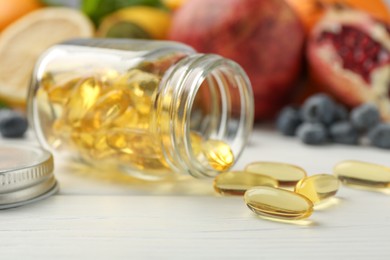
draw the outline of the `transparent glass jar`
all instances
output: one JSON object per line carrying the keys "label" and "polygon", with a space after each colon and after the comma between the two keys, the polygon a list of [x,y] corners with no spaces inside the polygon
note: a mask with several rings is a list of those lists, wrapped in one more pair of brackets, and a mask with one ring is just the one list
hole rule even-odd
{"label": "transparent glass jar", "polygon": [[253,123],[253,96],[250,83],[244,71],[234,62],[213,54],[199,54],[186,45],[165,41],[155,41],[104,39],[77,39],[50,47],[38,60],[33,73],[28,100],[28,114],[38,139],[42,146],[56,154],[61,153],[102,169],[115,169],[143,179],[157,179],[166,177],[176,173],[183,173],[198,177],[208,176],[212,177],[231,167],[241,154],[251,131]]}

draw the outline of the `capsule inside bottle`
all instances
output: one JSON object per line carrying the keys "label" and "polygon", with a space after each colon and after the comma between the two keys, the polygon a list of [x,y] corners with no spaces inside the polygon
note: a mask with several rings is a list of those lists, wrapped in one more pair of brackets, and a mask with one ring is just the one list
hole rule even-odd
{"label": "capsule inside bottle", "polygon": [[214,169],[221,171],[228,170],[234,163],[234,156],[232,151],[229,145],[222,141],[218,140],[208,140],[201,143],[201,149],[210,166]]}

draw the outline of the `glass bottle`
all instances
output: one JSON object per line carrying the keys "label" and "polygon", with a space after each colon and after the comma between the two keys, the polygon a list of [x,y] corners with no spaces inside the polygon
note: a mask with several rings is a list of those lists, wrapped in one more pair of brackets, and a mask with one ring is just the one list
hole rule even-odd
{"label": "glass bottle", "polygon": [[38,60],[33,73],[28,100],[28,111],[30,120],[41,145],[55,154],[62,153],[102,169],[116,169],[139,178],[148,179],[160,179],[176,173],[189,174],[197,177],[214,176],[230,168],[239,157],[246,143],[253,125],[253,96],[250,83],[244,71],[234,62],[214,54],[199,54],[187,45],[165,41],[157,41],[105,39],[77,39],[56,45],[47,50]]}

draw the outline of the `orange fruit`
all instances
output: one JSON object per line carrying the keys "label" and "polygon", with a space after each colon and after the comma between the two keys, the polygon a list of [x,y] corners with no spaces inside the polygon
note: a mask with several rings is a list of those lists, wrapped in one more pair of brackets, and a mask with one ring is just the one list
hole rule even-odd
{"label": "orange fruit", "polygon": [[312,28],[322,16],[326,8],[339,4],[340,5],[345,5],[345,6],[361,10],[369,13],[376,18],[382,20],[386,22],[390,22],[390,13],[388,8],[386,4],[381,0],[287,0],[287,2],[296,12],[300,18],[307,32],[309,32]]}
{"label": "orange fruit", "polygon": [[42,6],[39,0],[0,0],[0,31],[1,31],[10,24],[15,21],[19,18],[28,13],[41,7]]}

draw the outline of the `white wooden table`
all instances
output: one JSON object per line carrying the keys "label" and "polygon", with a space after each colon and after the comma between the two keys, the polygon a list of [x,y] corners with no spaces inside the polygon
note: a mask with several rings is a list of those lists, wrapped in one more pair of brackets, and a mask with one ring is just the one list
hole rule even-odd
{"label": "white wooden table", "polygon": [[[143,259],[147,258],[168,259],[220,259],[225,258],[246,259],[390,259],[390,195],[342,187],[332,205],[326,209],[318,208],[309,219],[298,224],[273,222],[256,217],[245,205],[241,197],[221,197],[214,194],[211,184],[212,180],[198,180],[186,178],[173,182],[146,183],[124,178],[113,178],[110,174],[87,172],[67,166],[65,162],[57,160],[56,176],[60,184],[60,192],[46,200],[18,208],[0,211],[0,259]],[[247,163],[257,160],[267,160],[289,162],[303,166],[310,174],[329,173],[336,162],[346,159],[357,159],[390,165],[390,152],[374,148],[333,145],[318,147],[305,146],[296,139],[282,137],[265,127],[257,126],[247,149],[235,167],[241,170]],[[29,145],[28,141],[18,141]]]}

